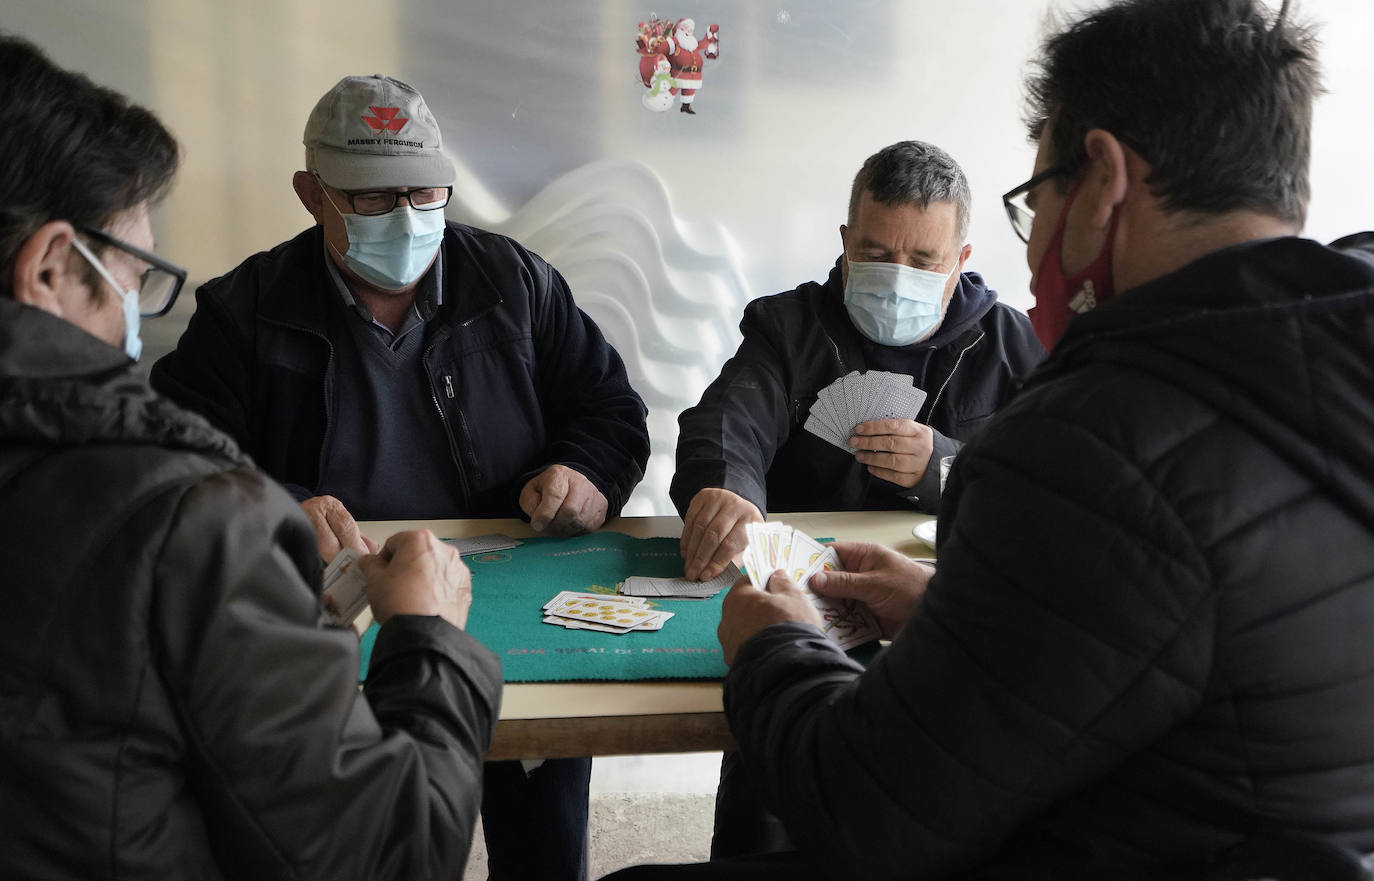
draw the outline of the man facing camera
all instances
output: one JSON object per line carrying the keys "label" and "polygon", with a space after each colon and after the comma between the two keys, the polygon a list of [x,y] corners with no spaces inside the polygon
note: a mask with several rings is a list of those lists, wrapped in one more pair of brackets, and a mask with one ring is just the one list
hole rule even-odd
{"label": "man facing camera", "polygon": [[[295,193],[317,223],[293,239],[252,258],[198,290],[196,310],[176,350],[159,361],[152,373],[153,386],[230,434],[265,470],[288,487],[311,516],[325,560],[344,547],[367,550],[354,520],[529,516],[536,531],[570,535],[594,529],[619,511],[643,473],[649,450],[644,404],[630,386],[620,357],[576,304],[559,272],[509,238],[444,220],[456,172],[442,150],[438,125],[419,92],[401,81],[378,75],[346,77],[320,99],[305,125],[306,168],[294,175]],[[494,880],[530,876],[579,879],[584,875],[589,758],[549,761],[529,774],[516,762],[494,763],[487,768],[484,825]],[[529,848],[522,837],[531,829],[542,835],[541,847]]]}
{"label": "man facing camera", "polygon": [[[681,546],[686,577],[708,579],[717,576],[746,545],[745,527],[768,511],[905,509],[935,511],[940,497],[939,459],[950,456],[1008,398],[1015,379],[1035,365],[1044,354],[1025,316],[1000,303],[978,274],[962,270],[973,249],[967,242],[971,194],[962,170],[947,153],[929,144],[907,140],[869,156],[852,183],[848,223],[840,226],[843,252],[826,282],[751,301],[740,324],[745,338],[697,406],[682,413],[672,497],[685,521]],[[888,418],[845,424],[838,448],[811,430],[810,412],[825,388],[853,371],[880,371],[907,376],[904,392],[928,391],[914,418]],[[774,819],[758,805],[736,753],[727,753],[723,761],[712,848],[713,857],[785,847],[787,838]]]}
{"label": "man facing camera", "polygon": [[322,624],[320,566],[313,530],[292,498],[259,472],[229,437],[153,393],[137,369],[140,319],[170,309],[186,273],[156,255],[148,209],[170,185],[179,150],[155,116],[81,76],[57,68],[28,42],[0,35],[0,115],[25,124],[0,128],[0,545],[3,550],[6,634],[0,645],[0,875],[6,878],[457,878],[463,871],[480,801],[481,767],[496,721],[502,688],[499,661],[463,631],[471,598],[469,575],[454,551],[426,532],[401,533],[360,563],[380,629],[366,686],[359,692],[357,634]]}
{"label": "man facing camera", "polygon": [[[825,283],[808,282],[793,291],[754,300],[747,306],[741,326],[744,341],[696,406],[682,413],[671,498],[684,519],[682,550],[687,578],[709,579],[720,573],[746,545],[744,526],[771,511],[906,509],[935,512],[940,498],[939,465],[1006,401],[1015,379],[1039,362],[1044,353],[1024,315],[1002,304],[977,273],[962,271],[969,256],[970,190],[963,171],[947,153],[929,144],[906,140],[870,156],[853,181],[846,224],[840,227],[843,252]],[[881,419],[842,426],[841,450],[806,428],[810,411],[824,389],[853,371],[880,371],[907,376],[926,395],[914,418]]]}

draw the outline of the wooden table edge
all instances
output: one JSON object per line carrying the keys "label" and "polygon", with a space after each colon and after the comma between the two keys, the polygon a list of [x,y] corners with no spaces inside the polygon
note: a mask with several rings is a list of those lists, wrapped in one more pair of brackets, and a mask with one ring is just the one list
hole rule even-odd
{"label": "wooden table edge", "polygon": [[[487,756],[488,760],[551,758],[566,758],[590,755],[599,756],[718,751],[733,750],[736,746],[724,712],[605,716],[534,719],[503,719],[498,723]],[[575,747],[577,743],[595,745],[592,749]]]}

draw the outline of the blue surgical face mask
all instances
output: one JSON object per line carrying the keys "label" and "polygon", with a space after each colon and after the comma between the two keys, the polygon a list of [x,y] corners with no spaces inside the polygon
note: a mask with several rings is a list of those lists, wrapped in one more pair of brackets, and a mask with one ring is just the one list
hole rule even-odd
{"label": "blue surgical face mask", "polygon": [[366,282],[381,289],[398,290],[409,286],[419,279],[433,260],[442,241],[445,227],[444,213],[441,209],[421,211],[409,206],[397,206],[391,212],[381,215],[343,214],[325,189],[326,198],[343,219],[349,244],[348,251],[341,256],[346,266]]}
{"label": "blue surgical face mask", "polygon": [[140,336],[141,319],[139,307],[139,291],[122,288],[103,264],[79,239],[73,239],[72,243],[78,252],[92,265],[107,284],[120,294],[125,324],[125,332],[123,347],[127,355],[135,361],[139,360],[143,348]]}
{"label": "blue surgical face mask", "polygon": [[947,274],[916,269],[902,264],[849,261],[844,296],[844,302],[852,323],[868,339],[883,346],[904,346],[925,338],[936,330],[943,319],[943,304],[946,282],[959,268],[957,261],[953,270]]}

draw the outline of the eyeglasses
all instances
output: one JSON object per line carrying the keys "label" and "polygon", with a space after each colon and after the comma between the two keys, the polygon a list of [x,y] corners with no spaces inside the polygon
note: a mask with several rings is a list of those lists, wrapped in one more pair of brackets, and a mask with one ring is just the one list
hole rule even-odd
{"label": "eyeglasses", "polygon": [[360,215],[369,216],[384,215],[394,210],[400,198],[405,197],[409,205],[417,210],[425,211],[443,209],[451,199],[452,186],[447,187],[427,187],[401,191],[373,191],[353,192],[337,190],[345,195],[353,212]]}
{"label": "eyeglasses", "polygon": [[1051,178],[1063,175],[1069,170],[1063,166],[1054,166],[1035,175],[1023,184],[1004,194],[1003,199],[1005,209],[1014,231],[1023,243],[1028,243],[1036,210],[1028,202],[1029,196],[1038,185]]}
{"label": "eyeglasses", "polygon": [[[187,276],[186,270],[159,257],[103,232],[89,227],[81,227],[81,233],[100,243],[123,251],[149,265],[141,275],[138,290],[140,316],[150,318],[164,315],[171,309]],[[107,280],[118,290],[119,286],[108,276]],[[104,268],[96,261],[97,270]]]}

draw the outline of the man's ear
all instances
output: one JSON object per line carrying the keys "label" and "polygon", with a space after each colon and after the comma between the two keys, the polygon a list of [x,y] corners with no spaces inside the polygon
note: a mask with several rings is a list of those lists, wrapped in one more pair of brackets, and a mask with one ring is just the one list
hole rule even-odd
{"label": "man's ear", "polygon": [[961,247],[958,258],[959,272],[963,271],[962,267],[972,255],[972,247],[970,243],[966,243]]}
{"label": "man's ear", "polygon": [[319,180],[309,171],[296,171],[293,176],[293,188],[302,204],[314,218],[317,223],[322,223],[321,214],[325,206],[325,195]]}
{"label": "man's ear", "polygon": [[1087,166],[1077,197],[1089,206],[1088,223],[1095,228],[1105,229],[1117,207],[1124,201],[1130,180],[1130,174],[1124,146],[1114,135],[1102,129],[1091,129],[1084,135],[1084,143],[1087,156]]}
{"label": "man's ear", "polygon": [[75,230],[69,222],[58,220],[43,225],[21,245],[14,262],[12,280],[14,300],[38,308],[65,319],[61,293],[71,282],[72,241],[75,237]]}

